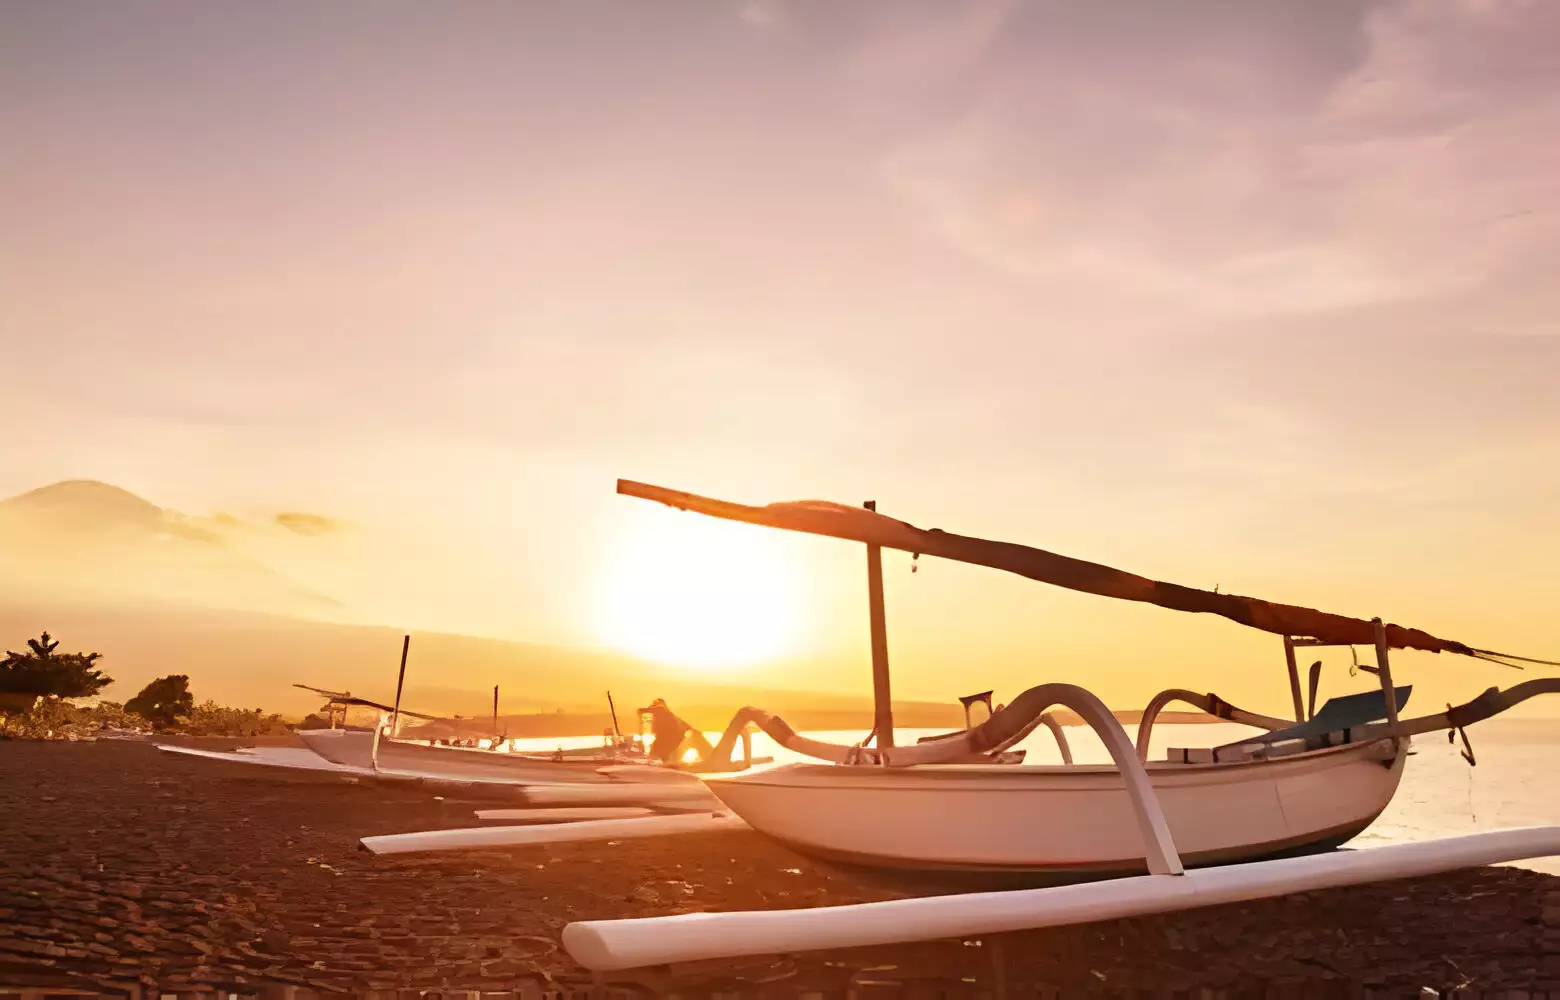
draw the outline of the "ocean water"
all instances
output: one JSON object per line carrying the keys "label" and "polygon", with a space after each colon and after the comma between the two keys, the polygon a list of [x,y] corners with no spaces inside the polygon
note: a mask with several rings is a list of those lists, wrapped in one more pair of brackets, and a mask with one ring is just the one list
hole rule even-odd
{"label": "ocean water", "polygon": [[[1477,764],[1469,767],[1460,754],[1461,744],[1449,744],[1445,734],[1435,733],[1415,738],[1398,793],[1383,815],[1352,844],[1366,846],[1423,841],[1453,835],[1532,825],[1560,825],[1560,719],[1495,719],[1480,723],[1467,731]],[[1156,725],[1151,741],[1151,759],[1161,759],[1168,747],[1206,747],[1232,742],[1259,731],[1231,723]],[[1076,763],[1109,763],[1109,753],[1088,726],[1070,726],[1065,730]],[[1026,763],[1061,763],[1052,735],[1042,728],[1025,740]],[[547,752],[555,748],[600,745],[599,736],[556,740],[516,740],[516,749]],[[776,745],[761,732],[753,739],[753,753],[782,762],[807,759]],[[807,732],[815,739],[848,744],[863,738],[864,732]],[[1560,875],[1560,857],[1520,863],[1522,867]],[[895,730],[899,743],[906,744],[938,730]]]}

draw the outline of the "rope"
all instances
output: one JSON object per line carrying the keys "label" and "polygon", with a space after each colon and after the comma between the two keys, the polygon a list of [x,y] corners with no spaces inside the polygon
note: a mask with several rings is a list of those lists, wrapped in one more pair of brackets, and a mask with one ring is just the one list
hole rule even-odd
{"label": "rope", "polygon": [[1553,661],[1501,653],[1495,651],[1479,649],[1472,649],[1473,653],[1485,656],[1493,656],[1516,661],[1535,664],[1560,667],[1560,661]]}
{"label": "rope", "polygon": [[1493,663],[1510,669],[1521,670],[1525,670],[1525,667],[1515,663],[1509,663],[1492,655],[1487,655],[1476,651],[1471,654],[1474,658],[1484,661]]}

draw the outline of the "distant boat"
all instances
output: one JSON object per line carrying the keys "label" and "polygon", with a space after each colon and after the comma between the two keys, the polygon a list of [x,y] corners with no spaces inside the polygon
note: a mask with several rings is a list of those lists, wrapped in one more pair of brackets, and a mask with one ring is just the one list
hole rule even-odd
{"label": "distant boat", "polygon": [[599,769],[617,765],[645,765],[645,755],[621,752],[613,745],[541,755],[446,745],[380,736],[376,753],[374,728],[298,730],[297,736],[318,755],[337,764],[379,770],[415,772],[487,781],[593,782],[615,780]]}

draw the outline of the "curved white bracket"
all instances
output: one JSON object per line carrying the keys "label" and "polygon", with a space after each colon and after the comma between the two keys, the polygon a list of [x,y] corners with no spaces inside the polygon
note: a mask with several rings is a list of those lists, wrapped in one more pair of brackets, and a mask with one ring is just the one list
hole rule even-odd
{"label": "curved white bracket", "polygon": [[1272,731],[1295,725],[1293,721],[1264,716],[1241,709],[1222,701],[1211,694],[1203,694],[1181,689],[1168,689],[1157,694],[1143,711],[1138,728],[1136,743],[1137,757],[1146,762],[1149,750],[1151,734],[1155,720],[1165,706],[1173,702],[1180,701],[1217,718]]}
{"label": "curved white bracket", "polygon": [[1047,712],[1041,716],[1039,721],[1051,731],[1058,745],[1061,757],[1064,765],[1073,765],[1073,759],[1068,741],[1062,726]]}
{"label": "curved white bracket", "polygon": [[[1055,683],[1036,686],[1022,693],[1002,712],[966,736],[973,750],[979,751],[984,730],[1011,714],[1022,717],[1058,704],[1079,714],[1100,737],[1123,779],[1145,846],[1145,858],[1150,874],[1183,874],[1184,870],[1164,816],[1143,764],[1125,730],[1105,704],[1091,692],[1077,685]],[[898,759],[897,750],[913,751],[936,744],[885,750],[890,764],[909,763],[913,761]]]}
{"label": "curved white bracket", "polygon": [[389,724],[385,713],[380,713],[376,721],[371,747],[370,768],[373,772],[378,772],[377,757],[382,734],[387,728]]}

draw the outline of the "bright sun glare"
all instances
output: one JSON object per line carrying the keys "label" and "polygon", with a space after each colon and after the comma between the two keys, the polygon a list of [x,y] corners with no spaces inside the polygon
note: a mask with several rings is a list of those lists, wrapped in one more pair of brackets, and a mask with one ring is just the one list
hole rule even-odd
{"label": "bright sun glare", "polygon": [[716,521],[681,512],[649,508],[635,513],[614,550],[604,580],[601,628],[604,640],[615,648],[647,660],[713,672],[769,660],[794,650],[801,625],[799,574],[779,535],[746,525]]}

